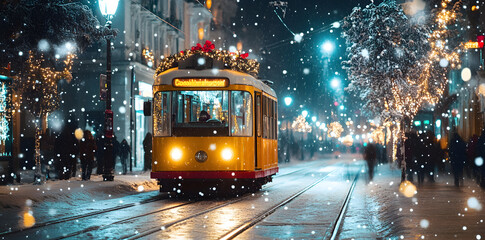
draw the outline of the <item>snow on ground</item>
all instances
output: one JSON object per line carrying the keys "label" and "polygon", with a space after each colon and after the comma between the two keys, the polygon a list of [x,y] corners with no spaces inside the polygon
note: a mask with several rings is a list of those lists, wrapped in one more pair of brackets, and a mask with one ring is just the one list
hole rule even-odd
{"label": "snow on ground", "polygon": [[[78,177],[67,180],[48,180],[45,184],[41,185],[26,184],[5,186],[0,186],[0,217],[2,220],[0,227],[0,232],[5,230],[10,227],[16,225],[11,223],[19,222],[19,227],[24,227],[26,220],[31,219],[35,222],[42,222],[56,218],[80,214],[91,211],[115,206],[124,203],[140,201],[157,194],[158,187],[156,181],[149,178],[149,172],[139,173],[140,174],[126,175],[115,175],[114,181],[110,182],[104,182],[101,175],[93,175],[90,181],[83,181]],[[141,194],[139,193],[153,192],[156,194]]]}
{"label": "snow on ground", "polygon": [[343,225],[341,239],[485,239],[485,191],[478,186],[474,181],[465,178],[463,187],[455,187],[453,183],[453,176],[449,174],[437,175],[435,183],[430,183],[427,178],[422,186],[418,186],[413,197],[405,197],[400,191],[400,170],[389,165],[384,165],[379,167],[373,182],[367,183],[363,179],[358,185],[353,197]]}

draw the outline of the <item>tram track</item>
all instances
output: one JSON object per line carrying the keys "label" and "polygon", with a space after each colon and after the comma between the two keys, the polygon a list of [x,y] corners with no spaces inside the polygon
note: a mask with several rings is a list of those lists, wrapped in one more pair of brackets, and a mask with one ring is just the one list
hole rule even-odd
{"label": "tram track", "polygon": [[[121,239],[125,239],[132,240],[137,239],[148,236],[157,232],[161,231],[178,224],[199,216],[216,210],[221,208],[241,201],[254,195],[250,194],[243,197],[234,200],[199,212],[178,220],[173,221],[163,225],[164,226],[148,229],[142,232],[134,234],[121,237]],[[309,185],[303,189],[287,198],[286,199],[270,209],[271,213],[268,214],[268,215],[275,211],[278,208],[284,205],[316,185],[324,180],[334,172],[339,171],[337,169],[330,172],[323,177]],[[294,172],[298,172],[298,170]]]}
{"label": "tram track", "polygon": [[102,214],[116,211],[132,207],[150,203],[162,200],[164,200],[157,196],[156,198],[151,199],[147,199],[142,201],[131,203],[121,205],[100,210],[89,212],[84,214],[80,214],[72,216],[63,217],[56,219],[44,222],[37,223],[31,227],[27,228],[16,228],[11,230],[0,232],[0,237],[2,237],[21,232],[27,231],[52,225],[59,224],[67,222],[81,219],[98,215]]}
{"label": "tram track", "polygon": [[[233,239],[241,234],[272,214],[278,209],[286,205],[290,202],[316,185],[327,178],[330,174],[329,174],[310,185],[279,203],[275,205],[271,208],[262,213],[248,221],[240,225],[236,228],[220,237],[219,240],[228,240]],[[357,173],[343,203],[338,215],[332,226],[332,231],[330,239],[335,240],[338,235],[342,221],[349,203],[356,184],[359,176],[359,171]],[[337,170],[331,171],[333,172]]]}
{"label": "tram track", "polygon": [[[111,213],[128,208],[167,199],[158,198],[149,199],[133,203],[126,204],[78,215],[59,218],[49,221],[38,223],[29,228],[19,228],[12,230],[1,232],[0,237],[8,236],[17,233],[25,232],[45,227],[77,220],[95,216],[107,213]],[[186,206],[192,204],[199,202],[195,201],[193,202],[187,202],[173,206],[153,211],[123,219],[117,221],[112,223],[96,226],[91,226],[75,232],[52,238],[53,239],[62,239],[75,237],[80,235],[86,233],[107,228],[111,226],[128,222],[135,219]],[[158,231],[163,230],[180,223],[204,214],[235,203],[242,201],[254,196],[254,194],[247,194],[247,195],[218,205],[187,217],[164,224],[163,227],[146,231],[133,235],[127,235],[120,238],[122,239],[135,239],[152,234]],[[301,169],[293,171],[278,176],[278,178],[298,173],[303,171],[306,169]],[[326,174],[325,178],[336,170]]]}
{"label": "tram track", "polygon": [[[344,201],[338,215],[333,223],[332,230],[330,234],[330,240],[334,240],[337,239],[343,220],[351,198],[355,188],[358,178],[360,174],[360,169],[357,173]],[[327,236],[324,238],[327,239]]]}

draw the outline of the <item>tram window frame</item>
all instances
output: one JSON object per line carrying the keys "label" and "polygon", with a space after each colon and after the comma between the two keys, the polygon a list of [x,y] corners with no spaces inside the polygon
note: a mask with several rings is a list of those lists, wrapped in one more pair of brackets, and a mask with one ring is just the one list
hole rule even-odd
{"label": "tram window frame", "polygon": [[275,132],[274,139],[278,139],[278,110],[277,112],[278,108],[278,105],[276,101],[274,101],[274,115],[275,129],[274,134]]}
{"label": "tram window frame", "polygon": [[[201,92],[210,91],[221,92],[220,100],[222,112],[227,111],[226,115],[229,115],[230,109],[230,90],[193,90],[182,90],[172,91],[172,98],[173,103],[172,108],[172,123],[171,128],[172,132],[172,136],[182,137],[193,136],[229,136],[230,123],[227,121],[215,119],[210,119],[205,122],[199,122],[197,117],[204,108],[199,106],[205,104],[198,100],[198,107],[194,107],[192,99],[196,99],[198,98],[188,97],[190,92]],[[180,108],[179,104],[185,104]],[[190,103],[190,106],[189,106],[185,103]],[[199,112],[193,113],[194,110]]]}
{"label": "tram window frame", "polygon": [[[246,91],[232,90],[234,91],[229,91],[229,120],[230,122],[229,127],[231,136],[244,137],[252,137],[253,135],[254,123],[253,125],[255,113],[254,115],[253,96],[250,92]],[[243,103],[242,109],[245,110],[249,107],[249,112],[243,111],[243,115],[241,116],[236,115],[237,113],[235,109],[236,99],[233,97],[238,96],[234,94],[241,94],[242,99]],[[246,126],[241,128],[236,131],[234,121],[238,119],[238,117],[242,117],[242,121],[236,126]],[[244,101],[250,101],[248,103]]]}
{"label": "tram window frame", "polygon": [[261,128],[262,124],[261,122],[262,120],[261,115],[262,117],[261,94],[257,94],[259,95],[256,95],[256,109],[254,112],[256,123],[256,133],[258,137],[261,137],[262,133],[261,134],[262,129]]}
{"label": "tram window frame", "polygon": [[[171,95],[172,95],[170,91],[162,91],[155,93],[153,108],[154,109],[153,114],[153,127],[152,132],[154,133],[154,137],[164,137],[171,136],[171,112],[172,108],[171,107]],[[166,109],[163,112],[162,109]],[[164,118],[167,121],[163,121]]]}
{"label": "tram window frame", "polygon": [[265,96],[263,96],[263,122],[262,126],[263,130],[263,138],[268,138],[268,130],[269,132],[268,125],[268,98]]}

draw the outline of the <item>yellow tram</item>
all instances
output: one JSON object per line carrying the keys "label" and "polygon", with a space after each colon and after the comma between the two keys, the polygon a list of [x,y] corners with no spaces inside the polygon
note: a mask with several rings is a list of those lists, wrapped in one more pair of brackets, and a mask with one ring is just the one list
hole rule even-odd
{"label": "yellow tram", "polygon": [[177,192],[192,190],[199,192],[222,191],[227,188],[237,191],[259,190],[263,184],[269,182],[278,171],[277,148],[277,98],[274,90],[266,83],[248,74],[228,69],[197,69],[175,67],[157,74],[153,87],[153,141],[151,178],[157,179],[160,186],[160,192]]}

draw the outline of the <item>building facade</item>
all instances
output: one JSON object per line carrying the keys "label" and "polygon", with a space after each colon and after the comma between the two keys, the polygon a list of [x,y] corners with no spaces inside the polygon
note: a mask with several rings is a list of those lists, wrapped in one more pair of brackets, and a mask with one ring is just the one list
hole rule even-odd
{"label": "building facade", "polygon": [[[118,34],[111,40],[112,54],[111,62],[112,74],[112,110],[114,114],[114,131],[117,141],[127,140],[131,147],[133,170],[140,170],[143,166],[144,153],[143,146],[143,141],[147,133],[152,131],[151,118],[143,116],[143,102],[152,99],[152,85],[154,80],[155,70],[163,57],[176,53],[209,38],[212,15],[208,9],[197,1],[171,0],[120,0],[116,14],[113,19],[113,28],[118,30]],[[73,68],[73,74],[75,78],[71,84],[60,84],[63,94],[62,109],[50,118],[50,124],[51,128],[61,127],[68,118],[74,119],[81,129],[89,129],[97,136],[102,135],[104,130],[104,120],[105,102],[100,100],[100,74],[106,74],[106,42],[90,49],[78,57],[78,65]],[[98,14],[101,23],[105,22],[102,16]]]}

